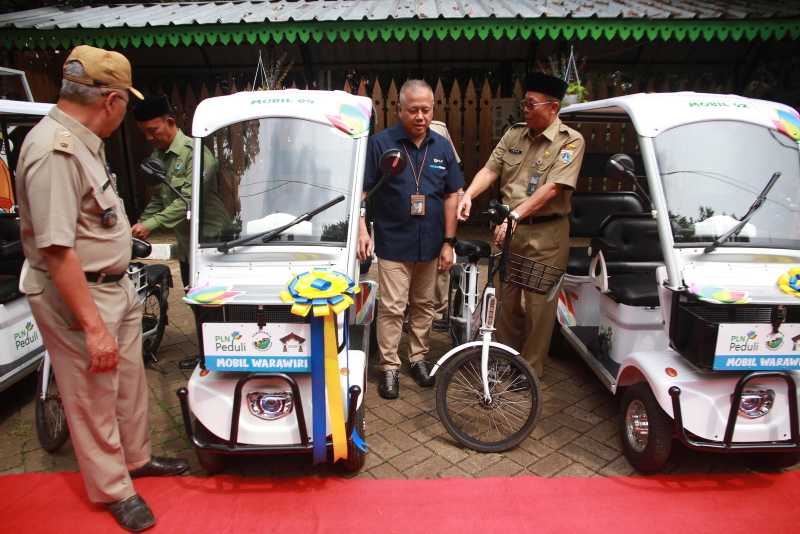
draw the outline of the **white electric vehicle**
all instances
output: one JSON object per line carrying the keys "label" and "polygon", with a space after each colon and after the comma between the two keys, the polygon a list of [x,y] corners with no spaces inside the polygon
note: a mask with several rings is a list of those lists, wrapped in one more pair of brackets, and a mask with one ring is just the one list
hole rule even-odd
{"label": "white electric vehicle", "polygon": [[[345,409],[348,455],[342,466],[351,471],[360,469],[364,461],[364,404],[369,333],[375,309],[376,283],[359,279],[359,264],[356,258],[358,223],[372,103],[369,99],[338,91],[292,90],[245,92],[202,100],[194,114],[192,130],[195,145],[191,223],[191,287],[186,299],[195,315],[201,357],[186,386],[178,391],[186,429],[202,465],[210,474],[223,468],[226,454],[311,453],[314,446],[311,373],[312,343],[311,318],[295,315],[281,297],[293,277],[319,269],[345,274],[360,287],[353,306],[336,316],[336,338],[339,366],[338,375]],[[202,149],[210,151],[216,160],[214,172],[203,167]],[[330,419],[323,435],[329,452],[332,444]]]}
{"label": "white electric vehicle", "polygon": [[19,279],[24,258],[20,238],[19,218],[14,195],[14,172],[25,135],[49,110],[52,104],[48,104],[0,99],[0,392],[4,390],[36,370],[45,353],[42,338],[25,297],[19,290]]}
{"label": "white electric vehicle", "polygon": [[[626,154],[609,154],[606,176],[628,180],[638,192],[574,194],[573,234],[589,239],[588,247],[574,248],[559,299],[560,334],[620,401],[620,428],[626,459],[641,472],[656,472],[666,464],[675,437],[691,449],[715,452],[749,452],[761,454],[765,462],[786,467],[800,458],[800,433],[798,429],[798,380],[800,376],[800,269],[800,120],[796,111],[782,104],[734,96],[685,92],[668,94],[637,94],[569,106],[561,112],[561,119],[581,130],[590,146],[604,145],[615,129],[626,132]],[[583,169],[600,159],[587,151]]]}

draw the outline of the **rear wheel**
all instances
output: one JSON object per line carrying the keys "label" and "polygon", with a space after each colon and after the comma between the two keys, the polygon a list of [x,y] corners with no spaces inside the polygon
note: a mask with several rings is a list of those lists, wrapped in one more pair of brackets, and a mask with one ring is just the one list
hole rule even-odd
{"label": "rear wheel", "polygon": [[[205,470],[208,475],[213,475],[222,471],[225,466],[224,456],[203,449],[195,448],[195,450],[200,466]],[[201,423],[197,420],[194,421],[194,433],[199,441],[209,444],[222,442],[222,440],[212,433]]]}
{"label": "rear wheel", "polygon": [[501,452],[515,447],[527,437],[533,429],[541,409],[539,381],[530,367],[522,358],[495,347],[490,348],[488,364],[488,376],[491,401],[485,401],[481,373],[481,346],[464,349],[448,360],[437,375],[435,396],[437,413],[446,429],[454,439],[464,446],[480,452]]}
{"label": "rear wheel", "polygon": [[149,285],[146,291],[142,321],[143,341],[143,354],[147,357],[156,354],[162,341],[165,328],[167,312],[167,303],[163,296],[162,288],[160,284]]}
{"label": "rear wheel", "polygon": [[[50,367],[48,384],[44,385],[44,360],[39,366],[37,377],[37,391],[35,405],[35,423],[38,440],[43,449],[51,453],[57,451],[66,441],[69,436],[69,431],[63,406],[59,394],[55,376]],[[46,392],[43,400],[42,396],[42,390]]]}
{"label": "rear wheel", "polygon": [[673,433],[672,421],[661,408],[647,383],[642,382],[627,388],[622,397],[620,423],[620,430],[625,457],[634,468],[643,473],[654,473],[660,471],[666,463],[671,453]]}

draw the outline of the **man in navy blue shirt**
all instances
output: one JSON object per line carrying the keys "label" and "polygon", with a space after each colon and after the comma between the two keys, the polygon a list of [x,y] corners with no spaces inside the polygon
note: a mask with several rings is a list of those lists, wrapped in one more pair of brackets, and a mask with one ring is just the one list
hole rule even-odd
{"label": "man in navy blue shirt", "polygon": [[[379,386],[379,394],[385,398],[397,398],[399,394],[399,371],[401,363],[398,354],[405,308],[409,307],[409,360],[413,377],[420,386],[430,387],[433,383],[424,360],[429,349],[428,337],[435,314],[434,291],[438,272],[449,270],[453,262],[456,227],[457,192],[463,185],[463,177],[450,143],[443,137],[429,129],[433,116],[434,97],[430,86],[422,80],[408,80],[402,86],[399,94],[398,113],[400,123],[373,136],[369,141],[364,182],[364,197],[377,184],[381,176],[379,165],[381,155],[388,149],[400,149],[408,162],[403,172],[386,180],[373,196],[374,228],[375,232],[374,247],[378,260],[380,298],[377,321],[377,333],[383,376]],[[373,245],[362,210],[359,229],[358,256],[361,261],[372,254]]]}

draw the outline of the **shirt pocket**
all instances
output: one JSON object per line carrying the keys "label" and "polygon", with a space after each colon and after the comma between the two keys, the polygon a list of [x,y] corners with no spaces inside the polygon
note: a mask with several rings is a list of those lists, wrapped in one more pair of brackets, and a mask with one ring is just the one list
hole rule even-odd
{"label": "shirt pocket", "polygon": [[501,158],[503,170],[503,174],[506,175],[517,172],[519,170],[521,162],[522,162],[525,156],[521,153],[518,154],[508,151],[507,150]]}

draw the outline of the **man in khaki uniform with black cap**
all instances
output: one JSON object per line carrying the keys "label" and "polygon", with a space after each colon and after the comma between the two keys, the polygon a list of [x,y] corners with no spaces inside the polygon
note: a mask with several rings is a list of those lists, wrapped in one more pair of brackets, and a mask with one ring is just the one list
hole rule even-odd
{"label": "man in khaki uniform with black cap", "polygon": [[189,467],[186,461],[151,456],[148,422],[148,393],[143,365],[141,331],[142,307],[125,272],[131,257],[131,229],[113,177],[107,168],[103,140],[112,134],[123,120],[130,95],[142,97],[131,85],[131,63],[121,54],[84,45],[75,48],[65,62],[60,96],[56,106],[28,134],[22,146],[16,179],[21,221],[22,243],[26,259],[21,282],[51,358],[70,430],[71,439],[90,501],[106,504],[121,527],[137,532],[150,527],[156,522],[146,503],[137,495],[131,481],[132,477],[181,474]]}
{"label": "man in khaki uniform with black cap", "polygon": [[[571,196],[576,184],[584,153],[584,140],[580,133],[563,124],[557,116],[567,85],[562,79],[534,72],[525,78],[526,93],[521,105],[526,121],[515,125],[505,133],[485,165],[476,175],[459,203],[458,212],[460,221],[469,218],[472,200],[499,178],[502,202],[511,206],[515,237],[510,247],[513,253],[565,270],[569,253],[569,214],[571,210]],[[545,296],[520,289],[510,284],[502,284],[498,325],[498,340],[519,350],[541,378],[556,314],[556,300],[547,303]],[[505,222],[495,230],[495,243],[502,243],[506,230]]]}

